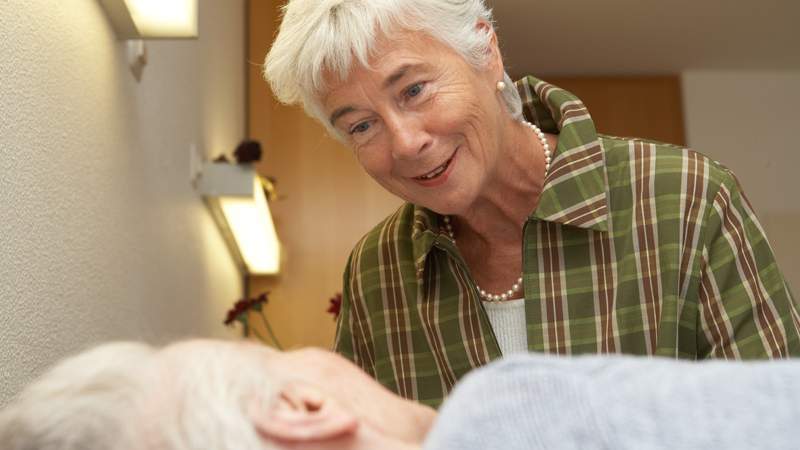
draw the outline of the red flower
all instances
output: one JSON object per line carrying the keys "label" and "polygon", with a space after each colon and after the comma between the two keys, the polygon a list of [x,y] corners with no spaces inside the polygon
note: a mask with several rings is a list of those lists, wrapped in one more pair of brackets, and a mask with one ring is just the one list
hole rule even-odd
{"label": "red flower", "polygon": [[250,308],[259,311],[263,310],[263,305],[268,304],[268,292],[265,292],[257,297],[250,300]]}
{"label": "red flower", "polygon": [[248,310],[262,311],[263,307],[268,301],[267,293],[264,293],[257,297],[252,299],[239,299],[230,310],[228,310],[224,324],[229,326],[237,320],[246,323],[247,315]]}
{"label": "red flower", "polygon": [[236,319],[237,317],[236,310],[232,309],[227,312],[226,320],[225,318],[224,323],[227,326],[231,325]]}
{"label": "red flower", "polygon": [[332,314],[335,320],[337,319],[340,313],[342,300],[342,293],[336,293],[333,297],[328,300],[330,304],[327,310],[328,313]]}
{"label": "red flower", "polygon": [[[268,303],[268,291],[254,298],[238,300],[227,313],[224,322],[225,326],[234,326],[235,321],[241,322],[243,335],[246,337],[251,335],[256,336],[261,341],[266,344],[273,343],[276,348],[281,349],[282,348],[270,325],[262,306]],[[269,340],[258,331],[258,327],[252,327],[248,320],[261,320],[269,335]],[[257,314],[248,315],[250,311],[257,312]]]}

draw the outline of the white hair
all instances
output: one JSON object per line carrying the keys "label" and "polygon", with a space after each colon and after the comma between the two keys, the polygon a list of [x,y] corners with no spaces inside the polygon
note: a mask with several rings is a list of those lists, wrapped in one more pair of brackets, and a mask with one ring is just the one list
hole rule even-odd
{"label": "white hair", "polygon": [[274,398],[279,388],[275,379],[262,371],[241,369],[248,357],[224,347],[193,348],[174,364],[166,364],[155,357],[157,351],[149,346],[133,343],[115,343],[102,346],[64,361],[31,385],[7,408],[0,413],[0,447],[4,450],[132,450],[156,448],[166,450],[264,450],[273,448],[259,437],[251,416],[253,406],[266,407]]}
{"label": "white hair", "polygon": [[[423,32],[460,53],[471,66],[479,68],[485,65],[492,36],[486,29],[475,26],[481,21],[492,24],[491,10],[486,7],[483,0],[289,0],[283,8],[283,17],[279,32],[265,60],[264,74],[278,100],[287,104],[301,104],[309,115],[317,119],[337,135],[324,116],[318,103],[319,96],[326,90],[325,74],[331,73],[342,81],[352,69],[353,57],[364,67],[369,67],[368,58],[380,33],[389,34],[396,29]],[[509,75],[504,72],[504,81],[507,87],[503,92],[503,99],[512,117],[522,121],[522,105],[520,97]]]}
{"label": "white hair", "polygon": [[7,450],[70,450],[115,449],[119,442],[126,440],[124,435],[130,428],[125,423],[125,418],[136,408],[142,392],[142,373],[149,366],[154,349],[141,344],[119,343],[99,347],[64,361],[52,369],[36,382],[30,386],[7,408],[0,413],[0,448]]}

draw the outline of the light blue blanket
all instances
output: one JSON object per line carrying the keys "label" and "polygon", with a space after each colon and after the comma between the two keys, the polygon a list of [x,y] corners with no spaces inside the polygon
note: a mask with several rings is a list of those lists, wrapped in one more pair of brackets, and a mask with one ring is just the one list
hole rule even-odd
{"label": "light blue blanket", "polygon": [[564,358],[530,354],[510,357],[474,371],[463,380],[443,405],[436,423],[424,446],[426,450],[551,449],[800,449],[800,361],[727,362],[721,361],[697,362],[618,356],[588,356]]}

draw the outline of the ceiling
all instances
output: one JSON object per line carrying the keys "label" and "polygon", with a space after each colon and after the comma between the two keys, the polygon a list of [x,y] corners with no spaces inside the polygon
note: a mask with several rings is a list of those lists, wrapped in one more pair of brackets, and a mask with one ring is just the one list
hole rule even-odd
{"label": "ceiling", "polygon": [[547,75],[602,75],[669,74],[695,69],[748,70],[800,70],[800,1],[796,0],[557,0],[485,0],[493,9],[506,65],[512,78],[524,74]]}

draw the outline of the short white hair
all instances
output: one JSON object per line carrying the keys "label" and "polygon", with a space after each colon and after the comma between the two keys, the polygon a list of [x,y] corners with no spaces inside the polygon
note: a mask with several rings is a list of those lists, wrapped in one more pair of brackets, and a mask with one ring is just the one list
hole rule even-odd
{"label": "short white hair", "polygon": [[261,438],[253,425],[251,408],[257,405],[265,408],[275,397],[280,387],[276,379],[263,371],[241,369],[243,356],[224,347],[195,348],[185,352],[185,356],[172,367],[156,358],[157,350],[146,345],[135,343],[115,343],[104,345],[64,361],[31,385],[11,404],[0,413],[0,447],[4,450],[133,450],[156,448],[167,450],[262,450],[274,448]]}
{"label": "short white hair", "polygon": [[66,360],[56,366],[29,387],[10,405],[0,413],[0,448],[7,450],[72,450],[115,449],[126,439],[125,434],[131,427],[124,421],[138,406],[144,388],[142,375],[151,362],[154,350],[146,345],[130,343],[118,343],[99,347]]}
{"label": "short white hair", "polygon": [[[283,19],[277,36],[265,60],[264,74],[278,100],[287,104],[301,104],[309,115],[323,123],[329,130],[334,132],[321,110],[318,97],[327,89],[325,76],[330,73],[343,81],[351,71],[354,57],[364,67],[369,67],[368,59],[379,35],[399,30],[422,32],[447,45],[463,56],[472,67],[479,68],[485,64],[492,35],[483,28],[475,27],[480,20],[492,25],[492,13],[482,0],[289,0],[283,8]],[[507,86],[503,93],[504,101],[514,119],[522,120],[522,102],[508,74],[504,72],[504,80]]]}

